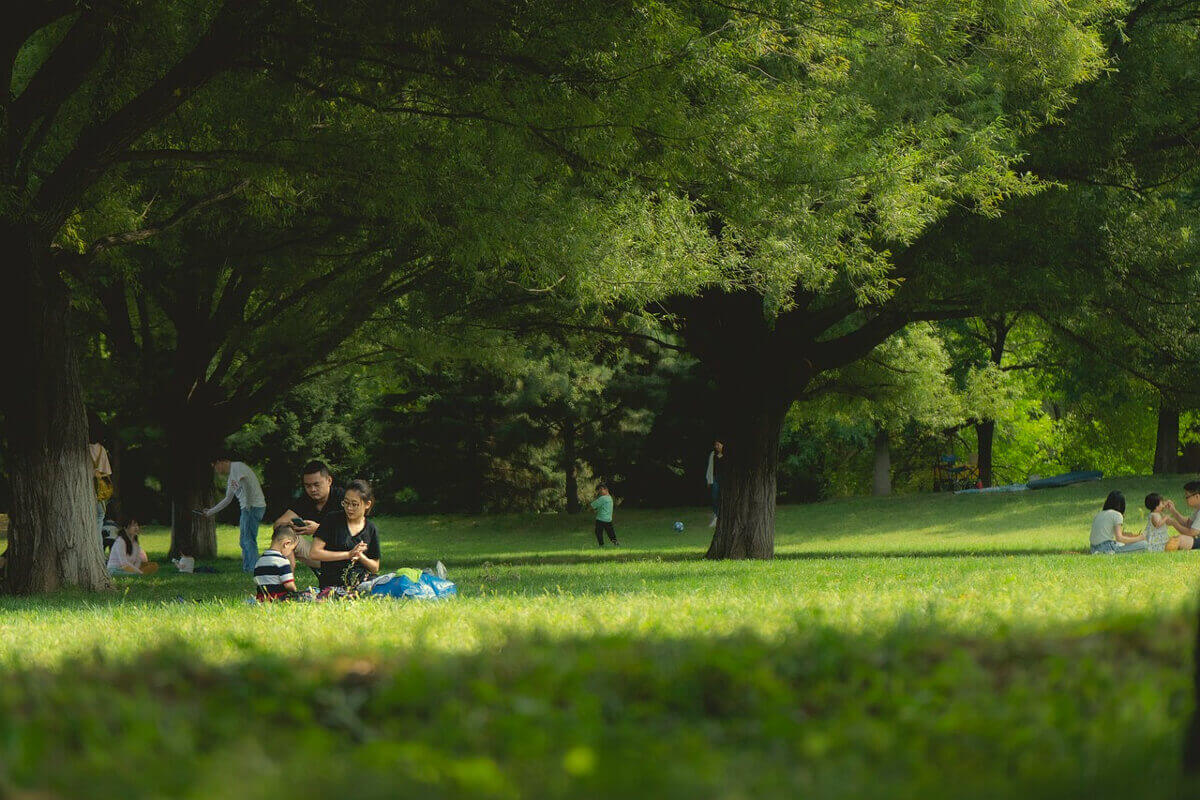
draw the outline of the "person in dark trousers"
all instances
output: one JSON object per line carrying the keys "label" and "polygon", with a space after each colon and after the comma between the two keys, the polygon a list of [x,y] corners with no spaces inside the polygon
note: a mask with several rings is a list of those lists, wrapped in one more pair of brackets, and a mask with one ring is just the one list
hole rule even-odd
{"label": "person in dark trousers", "polygon": [[710,490],[712,509],[712,516],[709,527],[715,527],[719,516],[720,490],[721,480],[724,472],[725,460],[722,441],[718,439],[713,442],[713,449],[710,453],[706,473],[706,481]]}
{"label": "person in dark trousers", "polygon": [[597,497],[591,502],[590,507],[595,510],[595,526],[594,530],[598,545],[602,547],[604,543],[603,536],[607,534],[613,546],[619,546],[612,521],[613,517],[613,499],[606,484],[600,484],[597,488]]}

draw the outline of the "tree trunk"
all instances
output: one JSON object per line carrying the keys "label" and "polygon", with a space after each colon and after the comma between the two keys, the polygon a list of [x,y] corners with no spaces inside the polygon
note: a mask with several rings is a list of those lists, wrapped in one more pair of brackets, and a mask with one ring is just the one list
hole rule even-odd
{"label": "tree trunk", "polygon": [[1156,443],[1152,470],[1154,474],[1177,474],[1180,468],[1179,459],[1180,446],[1179,431],[1179,422],[1180,412],[1178,407],[1164,401],[1160,401],[1157,424]]}
{"label": "tree trunk", "polygon": [[783,420],[790,403],[753,387],[738,386],[735,395],[722,404],[725,413],[723,422],[726,465],[720,480],[720,503],[717,528],[705,558],[714,559],[771,559],[774,554],[774,533],[779,445]]}
{"label": "tree trunk", "polygon": [[880,427],[877,431],[874,444],[873,496],[887,496],[891,493],[890,470],[890,450],[889,435],[885,428]]}
{"label": "tree trunk", "polygon": [[573,422],[567,421],[562,427],[563,454],[565,477],[566,509],[567,513],[572,514],[578,513],[581,509],[578,484],[576,446],[576,433]]}
{"label": "tree trunk", "polygon": [[77,344],[71,329],[69,293],[53,266],[28,241],[11,234],[0,240],[9,259],[25,254],[24,263],[17,261],[6,282],[7,307],[3,313],[6,350],[11,361],[10,381],[3,395],[6,438],[5,461],[10,477],[12,497],[4,591],[14,594],[48,593],[70,585],[96,591],[111,587],[97,527],[96,502],[87,447],[87,425],[77,358]]}
{"label": "tree trunk", "polygon": [[187,555],[202,559],[214,558],[218,552],[214,519],[194,514],[193,510],[211,506],[214,495],[214,480],[210,457],[211,443],[206,446],[203,436],[192,436],[185,425],[170,438],[171,477],[169,486],[172,511],[172,533],[170,551],[172,557]]}
{"label": "tree trunk", "polygon": [[995,420],[986,420],[976,424],[977,446],[977,463],[979,479],[983,487],[989,487],[993,485],[993,449],[995,429]]}

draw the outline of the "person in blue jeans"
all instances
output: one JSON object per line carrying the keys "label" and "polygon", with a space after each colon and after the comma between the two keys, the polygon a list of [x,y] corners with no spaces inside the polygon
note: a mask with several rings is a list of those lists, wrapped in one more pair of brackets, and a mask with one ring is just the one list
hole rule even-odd
{"label": "person in blue jeans", "polygon": [[1126,554],[1147,551],[1149,546],[1143,534],[1128,535],[1123,532],[1123,517],[1126,507],[1125,498],[1120,491],[1112,491],[1107,497],[1102,510],[1096,516],[1093,521],[1090,536],[1090,548],[1092,554]]}
{"label": "person in blue jeans", "polygon": [[265,498],[259,480],[251,468],[242,461],[233,461],[224,454],[214,459],[212,463],[215,472],[227,478],[226,494],[222,500],[212,507],[198,512],[210,518],[218,513],[236,497],[241,510],[239,524],[243,572],[252,573],[259,557],[258,544],[259,527],[266,510]]}

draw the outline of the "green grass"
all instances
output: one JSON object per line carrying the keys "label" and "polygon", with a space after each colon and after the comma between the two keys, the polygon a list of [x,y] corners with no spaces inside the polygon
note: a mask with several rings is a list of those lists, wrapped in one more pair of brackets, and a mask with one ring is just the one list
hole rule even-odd
{"label": "green grass", "polygon": [[[116,593],[0,601],[0,787],[49,791],[51,796],[260,797],[282,790],[292,797],[391,797],[409,790],[450,797],[949,797],[1180,796],[1178,748],[1191,706],[1191,651],[1200,552],[1119,557],[1083,556],[1091,517],[1110,488],[1123,488],[1131,502],[1126,526],[1141,530],[1145,492],[1169,490],[1182,505],[1181,479],[1130,479],[1017,495],[896,497],[781,508],[773,563],[709,563],[700,558],[710,536],[704,511],[616,511],[622,549],[596,548],[587,517],[533,516],[381,518],[384,568],[446,562],[462,596],[444,603],[369,602],[248,607],[249,583],[238,570],[236,530],[221,529],[220,574],[119,579]],[[144,538],[152,559],[166,553],[167,532],[153,529]]]}

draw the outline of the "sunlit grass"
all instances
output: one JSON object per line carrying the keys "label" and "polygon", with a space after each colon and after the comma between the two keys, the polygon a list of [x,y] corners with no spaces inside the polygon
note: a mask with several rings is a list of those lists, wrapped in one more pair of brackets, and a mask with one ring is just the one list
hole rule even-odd
{"label": "sunlit grass", "polygon": [[[1191,624],[1200,569],[1200,552],[1113,557],[1084,556],[1089,521],[1111,487],[1127,491],[1130,529],[1145,524],[1140,499],[1148,490],[1171,491],[1182,505],[1181,480],[1138,479],[1014,495],[865,499],[780,509],[775,561],[711,563],[700,558],[711,536],[703,510],[616,511],[621,548],[597,548],[587,516],[380,517],[385,568],[446,563],[462,595],[439,603],[383,601],[259,607],[246,604],[251,582],[238,571],[236,530],[222,527],[216,575],[177,575],[169,564],[154,578],[118,578],[115,593],[0,600],[0,660],[10,676],[0,697],[0,779],[71,794],[96,783],[114,727],[146,725],[135,748],[152,761],[168,735],[225,737],[220,746],[199,741],[177,754],[174,773],[151,767],[138,781],[104,784],[128,796],[258,796],[270,783],[229,782],[221,758],[288,771],[336,741],[354,758],[289,789],[294,796],[315,796],[348,779],[363,797],[390,796],[396,776],[457,796],[608,796],[653,790],[661,796],[962,797],[1120,793],[1167,797],[1178,790],[1178,743],[1190,704]],[[57,739],[64,714],[90,731],[65,737],[99,760],[48,771],[67,745]],[[384,737],[345,735],[341,714],[366,719]],[[165,558],[167,532],[152,528],[144,538],[151,558]],[[114,708],[106,698],[125,680],[139,701]],[[1146,765],[1142,781],[1118,768],[1132,761]],[[357,674],[368,687],[361,696],[347,687]],[[276,742],[269,735],[283,722],[291,733]],[[1124,758],[1109,757],[1118,739]]]}

